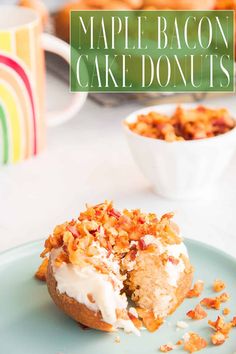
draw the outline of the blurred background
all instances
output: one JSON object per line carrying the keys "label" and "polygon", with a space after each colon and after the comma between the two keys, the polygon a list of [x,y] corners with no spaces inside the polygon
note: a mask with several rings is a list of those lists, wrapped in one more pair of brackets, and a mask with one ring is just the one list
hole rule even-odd
{"label": "blurred background", "polygon": [[[226,107],[235,114],[235,94],[220,94],[216,97],[205,93],[191,94],[163,94],[159,93],[123,94],[98,94],[91,94],[82,109],[69,122],[54,129],[48,129],[47,149],[35,159],[30,159],[23,163],[1,169],[0,178],[0,233],[7,236],[1,238],[0,251],[21,243],[47,236],[54,226],[77,215],[79,210],[83,209],[85,203],[94,204],[106,199],[113,200],[118,208],[141,208],[145,211],[154,211],[159,215],[168,211],[177,211],[176,220],[182,227],[182,235],[207,242],[235,255],[236,249],[235,236],[236,220],[233,212],[236,206],[236,157],[225,172],[219,187],[214,194],[195,201],[172,201],[159,197],[153,193],[147,180],[142,176],[130,154],[121,127],[121,120],[142,106],[170,102],[180,103],[188,101],[199,101],[212,107]],[[153,9],[214,9],[236,9],[236,0],[85,0],[70,2],[62,0],[46,0],[42,2],[35,0],[20,0],[21,6],[35,7],[41,14],[45,31],[55,34],[68,41],[69,25],[69,13],[71,9],[99,9],[103,8],[122,9],[142,8]],[[47,54],[47,109],[63,110],[71,99],[68,87],[68,65],[57,57]],[[19,0],[0,0],[0,4],[17,4]]]}
{"label": "blurred background", "polygon": [[[164,9],[187,10],[207,10],[214,9],[219,10],[230,9],[236,10],[236,0],[75,0],[73,1],[59,0],[0,0],[0,4],[18,4],[22,6],[31,7],[37,10],[41,16],[43,24],[44,30],[68,42],[69,42],[69,18],[71,10],[75,10],[108,9],[112,10],[117,9],[131,10],[140,9],[153,10]],[[105,93],[101,94],[91,93],[88,97],[100,105],[107,106],[118,106],[122,104],[133,102],[139,103],[142,105],[147,105],[163,103],[177,102],[195,102],[220,95],[216,93],[162,93],[146,93],[124,93],[110,94]],[[46,58],[47,69],[51,74],[55,75],[63,82],[69,84],[69,65],[56,55],[47,53]]]}

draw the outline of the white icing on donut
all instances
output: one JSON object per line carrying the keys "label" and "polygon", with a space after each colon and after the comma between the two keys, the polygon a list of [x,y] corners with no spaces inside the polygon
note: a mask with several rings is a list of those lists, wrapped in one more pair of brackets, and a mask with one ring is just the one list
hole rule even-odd
{"label": "white icing on donut", "polygon": [[[112,325],[115,328],[122,328],[127,332],[132,332],[140,336],[140,333],[134,325],[132,321],[130,320],[117,319],[116,312],[117,309],[126,310],[128,305],[125,293],[121,295],[120,292],[123,287],[123,282],[118,277],[113,274],[102,274],[95,270],[92,266],[88,266],[81,268],[75,265],[63,263],[58,267],[54,265],[54,260],[61,251],[61,249],[51,251],[51,257],[54,276],[57,282],[57,288],[60,293],[65,293],[80,303],[84,304],[91,310],[96,312],[101,311],[102,317],[105,322]],[[90,302],[88,295],[91,294],[95,302]],[[112,262],[113,268],[116,268],[115,262]]]}

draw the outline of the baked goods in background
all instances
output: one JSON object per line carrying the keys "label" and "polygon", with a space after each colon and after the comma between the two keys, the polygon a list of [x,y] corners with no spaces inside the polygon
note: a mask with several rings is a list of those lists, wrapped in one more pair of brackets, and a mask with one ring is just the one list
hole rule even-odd
{"label": "baked goods in background", "polygon": [[142,136],[151,138],[164,140],[170,142],[188,140],[194,140],[214,137],[228,132],[235,127],[235,120],[230,115],[227,109],[212,109],[202,106],[192,109],[185,109],[180,106],[178,106],[173,114],[169,116],[156,112],[151,112],[147,114],[143,114],[138,116],[135,122],[127,124],[131,131]]}
{"label": "baked goods in background", "polygon": [[[193,272],[188,256],[187,250],[179,234],[178,228],[172,221],[173,213],[166,214],[159,218],[153,213],[146,214],[138,210],[125,210],[121,212],[115,209],[112,203],[106,202],[93,206],[88,206],[86,210],[80,213],[79,218],[56,227],[45,243],[45,249],[41,255],[49,259],[47,269],[46,281],[50,295],[57,306],[76,321],[88,327],[106,331],[112,331],[118,328],[122,328],[127,332],[133,332],[139,335],[139,328],[143,325],[151,332],[157,330],[167,316],[173,312],[182,302],[186,297],[191,287]],[[134,304],[130,309],[126,297],[130,297]],[[42,266],[39,274],[42,279]]]}

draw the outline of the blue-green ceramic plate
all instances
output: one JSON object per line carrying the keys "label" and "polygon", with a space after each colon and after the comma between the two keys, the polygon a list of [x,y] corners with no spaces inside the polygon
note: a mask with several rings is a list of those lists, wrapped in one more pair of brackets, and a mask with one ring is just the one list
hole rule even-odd
{"label": "blue-green ceramic plate", "polygon": [[[191,309],[198,303],[198,299],[187,299],[159,330],[153,334],[143,330],[141,337],[126,334],[122,332],[117,333],[103,333],[98,331],[81,329],[78,324],[59,311],[49,297],[45,284],[34,279],[33,275],[40,262],[39,255],[43,247],[42,241],[22,246],[6,252],[0,255],[0,354],[157,354],[160,345],[170,342],[174,343],[190,330],[196,331],[209,341],[211,332],[206,319],[199,321],[186,320],[186,312]],[[206,285],[203,296],[213,296],[211,286],[215,278],[223,279],[227,284],[227,290],[231,295],[231,300],[226,306],[232,308],[232,313],[226,317],[230,320],[236,313],[236,260],[216,249],[200,243],[188,240],[186,241],[195,271],[195,279],[203,279]],[[201,352],[208,354],[233,354],[236,350],[236,329],[233,329],[229,339],[223,346],[217,347],[209,346]],[[175,323],[180,320],[186,321],[189,325],[188,329],[177,330]],[[214,320],[221,311],[209,310],[208,318]],[[120,343],[115,343],[115,338],[119,333]],[[171,353],[184,353],[180,348]]]}

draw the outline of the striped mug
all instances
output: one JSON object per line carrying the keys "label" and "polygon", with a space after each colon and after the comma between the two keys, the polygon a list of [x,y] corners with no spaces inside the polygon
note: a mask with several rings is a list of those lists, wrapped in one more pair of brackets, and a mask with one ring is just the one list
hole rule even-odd
{"label": "striped mug", "polygon": [[42,33],[41,22],[37,13],[30,9],[13,6],[0,6],[0,164],[16,163],[38,154],[45,147],[46,125],[56,125],[62,123],[72,117],[82,106],[86,98],[86,93],[81,93],[71,94],[72,98],[70,106],[65,111],[45,113],[45,67],[44,50],[49,51],[62,56],[69,64],[70,58],[70,50],[68,44],[48,34]]}

